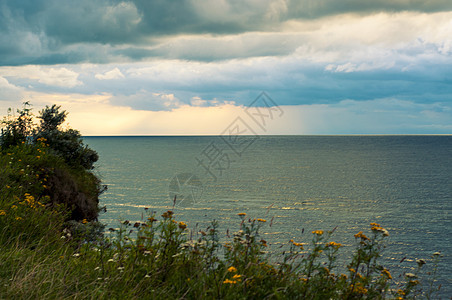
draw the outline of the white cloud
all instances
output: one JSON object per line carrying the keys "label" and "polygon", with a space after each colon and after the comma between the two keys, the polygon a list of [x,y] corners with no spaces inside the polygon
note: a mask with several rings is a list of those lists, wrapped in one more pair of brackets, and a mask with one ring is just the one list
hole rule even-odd
{"label": "white cloud", "polygon": [[100,80],[108,80],[124,78],[124,76],[122,72],[116,67],[110,71],[108,71],[102,74],[96,74],[95,77],[96,78]]}
{"label": "white cloud", "polygon": [[73,70],[67,69],[70,67],[51,67],[31,65],[26,66],[10,67],[4,67],[0,69],[0,75],[13,77],[30,79],[37,82],[50,86],[60,87],[67,88],[72,88],[84,84],[78,80],[79,74]]}
{"label": "white cloud", "polygon": [[43,69],[41,68],[37,71],[35,76],[39,76],[32,79],[38,79],[38,82],[48,85],[53,85],[53,86],[73,88],[74,87],[82,84],[82,82],[78,80],[78,73],[75,72],[63,67],[64,68],[55,68]]}
{"label": "white cloud", "polygon": [[23,91],[18,87],[10,83],[9,83],[7,79],[1,76],[0,77],[0,101],[16,101],[21,99]]}

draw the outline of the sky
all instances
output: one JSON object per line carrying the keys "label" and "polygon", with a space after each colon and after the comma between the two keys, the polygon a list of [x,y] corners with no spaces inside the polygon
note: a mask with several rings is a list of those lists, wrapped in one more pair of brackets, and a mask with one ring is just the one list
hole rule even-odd
{"label": "sky", "polygon": [[96,0],[0,0],[0,115],[6,115],[8,107],[19,108],[24,101],[31,101],[35,113],[47,105],[58,104],[69,113],[69,125],[87,135],[217,135],[233,128],[236,133],[255,134],[452,134],[452,0],[171,0]]}

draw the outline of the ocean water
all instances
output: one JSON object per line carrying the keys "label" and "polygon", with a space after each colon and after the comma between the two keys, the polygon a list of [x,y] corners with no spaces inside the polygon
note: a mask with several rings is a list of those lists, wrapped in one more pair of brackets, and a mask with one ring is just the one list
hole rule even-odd
{"label": "ocean water", "polygon": [[[175,211],[177,220],[186,221],[191,228],[204,229],[214,219],[219,221],[221,232],[237,230],[240,220],[236,213],[245,212],[249,217],[267,219],[264,237],[275,251],[290,240],[310,242],[312,230],[335,230],[332,240],[345,244],[344,253],[350,252],[355,244],[353,235],[361,230],[369,230],[369,222],[378,222],[390,232],[384,256],[392,271],[412,272],[416,265],[415,260],[420,258],[429,259],[433,252],[440,251],[443,256],[440,265],[438,283],[442,285],[442,296],[448,298],[452,295],[452,256],[451,221],[452,199],[452,136],[245,136],[237,137],[192,136],[188,137],[85,137],[86,143],[98,152],[100,157],[96,170],[109,189],[101,198],[101,204],[106,206],[107,212],[99,218],[110,227],[118,226],[119,220],[140,220],[146,206],[160,214],[169,208]],[[426,267],[432,267],[429,260]]]}

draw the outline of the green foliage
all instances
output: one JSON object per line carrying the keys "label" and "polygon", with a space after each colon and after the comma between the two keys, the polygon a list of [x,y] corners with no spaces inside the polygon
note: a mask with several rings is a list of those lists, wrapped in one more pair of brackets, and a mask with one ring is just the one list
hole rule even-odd
{"label": "green foliage", "polygon": [[3,190],[7,186],[11,187],[1,197],[7,197],[2,201],[11,204],[13,199],[20,199],[28,194],[52,209],[63,205],[67,210],[66,219],[83,220],[96,220],[99,212],[98,198],[105,188],[101,184],[100,180],[90,171],[98,157],[96,152],[83,145],[80,132],[70,129],[61,131],[60,127],[66,116],[66,112],[59,112],[60,106],[47,107],[40,112],[41,123],[39,127],[33,125],[31,110],[26,102],[23,110],[18,110],[19,116],[15,117],[10,115],[2,121],[4,126],[0,140],[1,144],[0,161],[0,181]]}
{"label": "green foliage", "polygon": [[29,102],[25,102],[23,109],[17,110],[18,116],[11,115],[12,108],[8,110],[8,116],[3,119],[2,123],[3,127],[0,139],[0,146],[4,151],[10,147],[18,145],[22,143],[37,143],[41,139],[45,139],[47,146],[57,155],[63,158],[67,163],[73,167],[82,167],[86,169],[93,169],[94,163],[98,160],[98,156],[97,152],[84,145],[80,132],[73,129],[62,130],[61,126],[67,117],[67,111],[60,111],[61,107],[56,105],[48,106],[41,110],[39,116],[40,122],[39,127],[33,123],[33,116]]}
{"label": "green foliage", "polygon": [[79,131],[72,129],[63,130],[60,128],[67,115],[66,111],[59,112],[61,106],[52,105],[51,107],[47,106],[40,113],[38,117],[40,120],[40,126],[36,129],[36,133],[33,139],[37,140],[41,138],[45,139],[48,145],[55,153],[55,154],[61,156],[70,166],[81,166],[86,169],[92,169],[94,164],[98,159],[98,154],[93,150],[83,144],[82,137]]}
{"label": "green foliage", "polygon": [[18,116],[13,115],[11,107],[8,111],[8,116],[1,121],[4,126],[1,131],[0,142],[0,146],[4,149],[24,143],[34,134],[33,121],[32,119],[31,106],[29,102],[24,102],[22,110],[17,109]]}

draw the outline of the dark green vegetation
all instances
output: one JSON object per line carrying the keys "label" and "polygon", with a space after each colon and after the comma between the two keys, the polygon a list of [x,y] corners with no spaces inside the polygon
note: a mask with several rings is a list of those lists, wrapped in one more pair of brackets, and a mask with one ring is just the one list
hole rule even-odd
{"label": "dark green vegetation", "polygon": [[[239,225],[235,233],[220,234],[216,221],[204,231],[189,230],[186,224],[175,220],[173,210],[158,216],[146,209],[146,218],[136,222],[122,221],[118,228],[110,228],[111,238],[102,235],[103,227],[96,220],[99,211],[98,198],[103,189],[98,178],[92,173],[93,165],[98,158],[96,153],[84,145],[79,132],[71,129],[65,130],[60,128],[66,116],[57,106],[47,107],[39,114],[40,124],[35,126],[27,103],[16,117],[10,116],[5,119],[0,142],[0,298],[13,299],[121,299],[126,298],[163,299],[168,298],[215,299],[404,299],[417,297],[433,298],[438,289],[434,285],[437,261],[441,254],[435,253],[431,259],[418,260],[412,272],[396,277],[397,270],[391,270],[381,265],[381,257],[388,232],[378,224],[372,222],[368,233],[359,232],[355,236],[355,245],[351,259],[346,265],[338,265],[337,258],[344,245],[329,240],[334,232],[314,231],[309,242],[289,241],[281,255],[269,254],[269,245],[262,237],[262,231],[267,224],[266,220],[249,218],[243,213],[237,217]],[[420,279],[422,270],[431,272],[423,286]]]}

